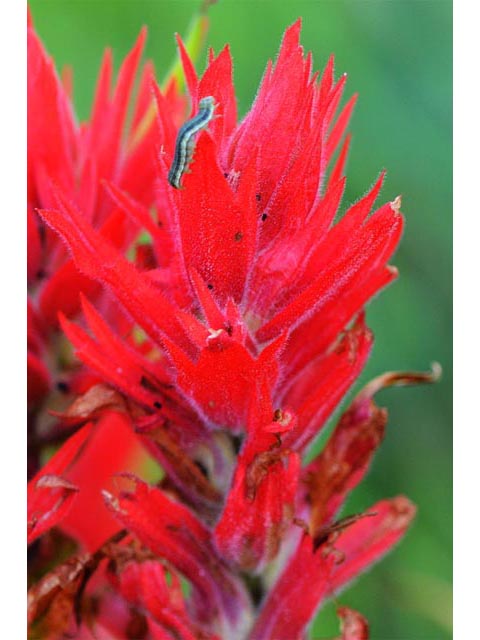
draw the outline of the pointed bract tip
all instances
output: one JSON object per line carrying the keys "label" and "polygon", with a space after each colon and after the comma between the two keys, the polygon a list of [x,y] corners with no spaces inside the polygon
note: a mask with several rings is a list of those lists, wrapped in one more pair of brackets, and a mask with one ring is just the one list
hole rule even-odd
{"label": "pointed bract tip", "polygon": [[431,363],[431,382],[435,382],[439,381],[441,377],[443,372],[441,364],[435,361]]}
{"label": "pointed bract tip", "polygon": [[90,302],[82,290],[79,293],[80,302],[83,310],[86,306],[86,308],[90,308],[93,306]]}
{"label": "pointed bract tip", "polygon": [[300,35],[302,24],[302,20],[300,16],[298,19],[286,28],[283,34],[280,50],[281,52],[283,48],[287,43],[292,43],[292,39],[298,46],[299,44]]}
{"label": "pointed bract tip", "polygon": [[139,35],[137,40],[143,43],[146,39],[148,33],[148,29],[146,25],[143,25],[140,30]]}
{"label": "pointed bract tip", "polygon": [[391,499],[390,502],[394,518],[393,522],[391,524],[391,529],[395,530],[407,528],[415,516],[417,511],[416,507],[406,496],[400,495]]}
{"label": "pointed bract tip", "polygon": [[70,324],[64,313],[62,311],[58,311],[57,313],[58,323],[59,321],[59,325],[65,332],[65,328]]}
{"label": "pointed bract tip", "polygon": [[143,52],[147,36],[147,28],[144,24],[140,30],[137,38],[133,47],[130,51],[130,54],[141,56]]}
{"label": "pointed bract tip", "polygon": [[114,495],[109,492],[105,490],[101,490],[101,493],[104,500],[108,508],[109,508],[117,512],[121,512],[119,501]]}
{"label": "pointed bract tip", "polygon": [[78,487],[69,481],[56,475],[50,474],[46,474],[41,477],[36,483],[36,488],[49,488],[54,489],[59,488],[77,492],[79,491]]}
{"label": "pointed bract tip", "polygon": [[356,397],[355,402],[361,402],[366,399],[372,399],[377,392],[388,387],[397,386],[407,386],[419,384],[432,384],[438,381],[442,373],[442,369],[439,363],[435,362],[431,364],[431,371],[423,372],[413,372],[409,371],[403,372],[387,372],[375,378],[368,382]]}
{"label": "pointed bract tip", "polygon": [[228,43],[226,43],[219,53],[219,57],[222,55],[231,55],[230,44]]}
{"label": "pointed bract tip", "polygon": [[400,211],[401,206],[402,202],[402,198],[401,195],[398,195],[390,204],[392,209],[396,212],[394,213],[399,213]]}

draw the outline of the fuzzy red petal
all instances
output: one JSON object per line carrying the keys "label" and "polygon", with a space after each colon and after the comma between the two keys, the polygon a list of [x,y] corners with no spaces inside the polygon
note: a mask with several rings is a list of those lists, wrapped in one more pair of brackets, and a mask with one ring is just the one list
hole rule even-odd
{"label": "fuzzy red petal", "polygon": [[89,297],[93,298],[97,297],[101,290],[99,283],[80,273],[72,261],[68,260],[49,278],[42,290],[39,302],[40,310],[45,321],[52,327],[58,327],[58,313],[61,312],[67,316],[70,317],[78,313],[80,306],[80,300],[79,295],[83,293]]}
{"label": "fuzzy red petal", "polygon": [[344,142],[341,149],[336,162],[330,174],[328,182],[328,186],[336,184],[344,176],[344,172],[349,150],[351,140],[351,136],[349,133],[345,138]]}
{"label": "fuzzy red petal", "polygon": [[[41,168],[53,176],[62,187],[72,191],[74,184],[74,172],[73,165],[76,152],[72,137],[75,126],[69,100],[57,76],[52,62],[48,57],[38,37],[32,28],[28,28],[28,103],[35,106],[28,109],[28,146],[29,198],[30,202],[39,202],[38,193],[40,176],[37,170]],[[44,206],[52,203],[43,201]]]}
{"label": "fuzzy red petal", "polygon": [[[101,492],[105,490],[112,490],[120,484],[114,477],[117,473],[126,471],[139,472],[148,457],[138,438],[133,432],[131,423],[125,415],[111,411],[105,411],[95,428],[94,435],[87,444],[80,458],[67,470],[65,477],[80,489],[75,504],[61,523],[61,528],[80,542],[90,551],[94,551],[120,528],[117,521],[106,507]],[[96,525],[92,528],[92,517]]]}
{"label": "fuzzy red petal", "polygon": [[362,518],[346,529],[334,543],[334,547],[345,557],[344,561],[336,565],[331,577],[329,592],[334,593],[344,588],[349,582],[391,550],[403,537],[415,516],[416,508],[404,495],[388,500],[382,500],[371,507],[367,512],[377,514],[372,517]]}
{"label": "fuzzy red petal", "polygon": [[184,258],[187,269],[195,268],[207,283],[213,287],[214,294],[223,302],[228,295],[238,302],[242,296],[246,279],[249,260],[253,252],[257,219],[254,195],[251,191],[245,194],[237,201],[217,162],[217,149],[209,135],[204,133],[198,139],[191,173],[184,176],[184,187],[179,196],[179,220]]}
{"label": "fuzzy red petal", "polygon": [[248,418],[248,433],[247,440],[238,458],[235,474],[222,515],[215,529],[215,539],[217,547],[225,558],[245,570],[260,571],[262,567],[276,556],[287,527],[291,523],[300,467],[300,457],[293,452],[281,447],[277,438],[264,428],[272,422],[274,414],[268,386],[264,384],[252,398]]}
{"label": "fuzzy red petal", "polygon": [[152,286],[151,282],[129,262],[109,243],[98,233],[94,231],[72,205],[59,195],[59,205],[62,211],[41,211],[42,217],[63,236],[69,246],[78,269],[92,279],[100,280],[112,290],[128,312],[145,330],[161,340],[163,335],[169,334],[178,340],[184,333],[175,316],[175,310],[158,289]]}
{"label": "fuzzy red petal", "polygon": [[[62,329],[75,347],[77,356],[86,364],[119,389],[139,403],[151,408],[161,400],[158,395],[149,391],[141,381],[149,379],[148,370],[139,364],[138,359],[118,337],[113,334],[105,324],[101,325],[101,317],[96,315],[97,322],[93,326],[98,335],[98,342],[93,339],[81,328],[67,321],[64,317],[60,317]],[[93,308],[89,313],[91,323],[93,324]],[[112,368],[112,360],[117,365]]]}
{"label": "fuzzy red petal", "polygon": [[86,425],[70,438],[66,442],[28,484],[27,500],[28,504],[28,544],[32,542],[43,533],[60,522],[64,518],[71,507],[74,499],[78,497],[78,487],[68,481],[65,475],[69,468],[80,453],[91,431],[92,425]]}
{"label": "fuzzy red petal", "polygon": [[304,449],[318,433],[332,412],[363,369],[370,353],[372,345],[372,335],[365,325],[362,315],[353,327],[345,336],[336,349],[328,355],[319,363],[315,361],[296,378],[292,386],[284,395],[284,402],[293,408],[298,417],[298,426],[287,433],[284,442],[298,450]]}
{"label": "fuzzy red petal", "polygon": [[345,586],[348,582],[381,558],[386,553],[403,537],[415,514],[415,508],[403,495],[391,500],[385,500],[373,505],[369,512],[377,515],[358,520],[339,535],[334,544],[334,548],[313,550],[312,541],[308,535],[303,536],[293,556],[267,598],[251,633],[251,637],[257,640],[290,640],[301,636],[318,608],[326,598]]}
{"label": "fuzzy red petal", "polygon": [[[96,100],[91,124],[87,132],[82,152],[86,162],[90,156],[95,158],[97,178],[107,178],[114,177],[119,170],[120,150],[122,142],[122,133],[124,126],[135,76],[143,49],[146,37],[146,29],[142,29],[135,45],[122,64],[113,96],[109,97],[111,77],[111,57],[108,51],[105,57],[99,81]],[[96,220],[101,220],[101,216],[106,210],[100,198],[95,214]],[[96,182],[94,188],[98,188],[98,179]],[[84,170],[83,176],[87,177]]]}
{"label": "fuzzy red petal", "polygon": [[326,246],[324,252],[319,252],[324,243],[319,245],[304,274],[308,274],[314,265],[316,273],[320,274],[282,310],[278,313],[256,333],[260,341],[270,339],[286,327],[295,328],[303,321],[322,310],[325,305],[342,300],[345,293],[355,289],[355,284],[366,278],[376,269],[383,267],[398,243],[402,229],[402,218],[391,205],[385,205],[374,214],[364,225],[360,226],[352,233],[352,223],[358,216],[360,211],[362,220],[370,208],[367,203],[365,206],[352,208],[327,236],[324,242]]}
{"label": "fuzzy red petal", "polygon": [[166,569],[159,561],[147,560],[143,562],[129,562],[121,571],[118,579],[120,591],[127,601],[147,613],[153,622],[153,627],[149,625],[154,634],[153,638],[164,638],[168,640],[196,640],[199,636],[204,640],[215,640],[214,636],[194,627],[190,619],[184,604],[180,581],[177,575],[170,570],[168,579]]}
{"label": "fuzzy red petal", "polygon": [[208,96],[213,96],[217,105],[213,121],[209,125],[209,130],[219,149],[223,149],[226,140],[228,141],[237,123],[237,117],[236,100],[233,82],[233,66],[229,47],[227,44],[216,58],[211,61],[199,83],[198,92],[199,99]]}
{"label": "fuzzy red petal", "polygon": [[158,489],[150,488],[144,483],[136,480],[133,492],[123,493],[117,498],[107,494],[107,503],[118,520],[132,531],[146,545],[155,553],[169,562],[190,581],[195,591],[195,615],[198,621],[212,621],[216,619],[220,629],[227,633],[236,627],[248,624],[248,619],[241,619],[248,611],[248,599],[241,585],[222,562],[213,548],[210,531],[184,506],[173,501]]}
{"label": "fuzzy red petal", "polygon": [[330,524],[347,496],[358,484],[367,472],[377,448],[383,439],[387,418],[386,411],[376,407],[368,397],[360,401],[356,400],[342,416],[323,450],[304,470],[304,476],[308,491],[308,502],[311,508],[310,521],[310,530],[313,536],[324,527]]}
{"label": "fuzzy red petal", "polygon": [[172,343],[166,343],[166,349],[177,371],[177,383],[187,399],[207,422],[231,428],[237,431],[244,427],[252,391],[251,381],[260,376],[265,377],[270,385],[274,387],[279,371],[278,358],[285,345],[285,336],[281,336],[264,350],[256,360],[247,349],[230,337],[226,331],[222,329],[207,336],[204,347],[196,361],[192,361]]}
{"label": "fuzzy red petal", "polygon": [[198,104],[198,80],[196,72],[183,42],[180,36],[176,33],[176,38],[187,86],[192,105],[192,114],[196,112]]}
{"label": "fuzzy red petal", "polygon": [[358,98],[358,94],[354,94],[345,105],[337,119],[333,128],[328,138],[326,148],[326,163],[328,164],[343,135],[345,132],[348,125],[355,105]]}

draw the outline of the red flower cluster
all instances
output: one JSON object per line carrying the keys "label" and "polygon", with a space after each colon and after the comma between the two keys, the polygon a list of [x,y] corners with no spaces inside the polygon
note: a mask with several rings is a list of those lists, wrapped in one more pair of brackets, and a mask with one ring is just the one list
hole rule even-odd
{"label": "red flower cluster", "polygon": [[[387,413],[374,405],[373,394],[385,385],[433,379],[423,374],[386,375],[370,384],[343,415],[322,452],[306,467],[301,459],[364,366],[373,342],[362,311],[368,300],[397,275],[388,263],[403,231],[399,199],[372,212],[384,176],[335,223],[343,193],[349,138],[344,136],[356,96],[339,109],[347,76],[335,82],[331,58],[319,80],[299,43],[300,21],[287,28],[275,66],[269,63],[252,109],[238,124],[229,48],[209,57],[208,67],[200,80],[181,40],[179,47],[193,115],[202,97],[213,96],[217,105],[214,119],[197,138],[193,162],[178,191],[167,183],[179,125],[186,119],[185,102],[173,79],[163,93],[156,84],[151,64],[144,66],[129,128],[124,125],[145,36],[144,32],[122,66],[112,93],[110,53],[105,55],[90,123],[78,126],[73,116],[68,88],[60,82],[33,29],[29,26],[29,409],[30,427],[29,540],[32,544],[32,575],[39,578],[54,558],[58,564],[31,587],[29,616],[36,633],[52,639],[69,629],[77,638],[230,639],[280,640],[305,637],[306,628],[322,602],[383,555],[402,537],[414,515],[414,506],[404,497],[381,501],[360,515],[336,519],[347,495],[363,477],[383,436]],[[342,638],[367,638],[369,628],[360,614],[341,607]],[[147,453],[159,463],[164,475],[156,487],[139,478]],[[44,445],[66,441],[43,468],[39,462]],[[73,538],[79,551],[62,563],[60,558]],[[148,119],[153,100],[157,118]],[[76,361],[63,334],[75,348]],[[50,529],[58,524],[64,536]]]}

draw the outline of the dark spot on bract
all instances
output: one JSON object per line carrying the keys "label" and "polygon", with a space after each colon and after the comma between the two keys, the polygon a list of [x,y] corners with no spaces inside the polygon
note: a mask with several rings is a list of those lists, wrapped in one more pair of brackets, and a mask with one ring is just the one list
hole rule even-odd
{"label": "dark spot on bract", "polygon": [[223,174],[225,178],[229,178],[228,177],[229,174],[227,172],[223,172],[225,173]]}
{"label": "dark spot on bract", "polygon": [[214,288],[212,284],[207,284],[207,288],[210,290],[214,290],[212,289]]}
{"label": "dark spot on bract", "polygon": [[268,216],[267,215],[266,213],[263,213],[261,217],[261,220],[264,221],[266,220]]}
{"label": "dark spot on bract", "polygon": [[243,238],[243,234],[241,232],[237,232],[234,237],[235,241],[239,242]]}
{"label": "dark spot on bract", "polygon": [[158,391],[157,386],[150,381],[146,376],[142,376],[140,380],[140,385],[145,388],[149,390],[154,392]]}
{"label": "dark spot on bract", "polygon": [[259,193],[257,193],[256,196],[255,195],[257,201],[260,201],[261,199],[261,194]]}
{"label": "dark spot on bract", "polygon": [[161,409],[163,406],[161,402],[157,401],[156,400],[153,404],[156,409]]}

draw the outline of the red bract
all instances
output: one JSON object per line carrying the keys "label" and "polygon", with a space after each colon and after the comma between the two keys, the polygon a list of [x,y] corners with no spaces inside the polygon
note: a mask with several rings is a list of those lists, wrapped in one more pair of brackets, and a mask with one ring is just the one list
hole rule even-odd
{"label": "red bract", "polygon": [[241,637],[250,624],[251,617],[249,597],[240,579],[234,575],[215,550],[209,529],[182,505],[174,502],[159,490],[149,488],[143,483],[137,481],[134,492],[122,493],[118,500],[106,494],[106,500],[121,522],[129,528],[152,551],[165,559],[189,580],[193,588],[193,596],[190,604],[195,619],[204,626],[209,627],[227,638]]}
{"label": "red bract", "polygon": [[[92,435],[76,464],[72,466],[66,477],[80,488],[75,503],[61,524],[62,531],[81,541],[84,547],[93,551],[120,529],[119,523],[111,516],[102,499],[101,491],[117,489],[123,484],[114,476],[126,469],[137,471],[141,469],[145,459],[145,453],[139,439],[132,431],[130,421],[125,415],[109,410],[105,406],[93,430]],[[93,518],[96,526],[91,526]]]}
{"label": "red bract", "polygon": [[[143,68],[131,123],[126,128],[126,118],[147,31],[142,31],[134,47],[121,66],[116,84],[112,87],[112,53],[107,49],[103,60],[90,121],[79,124],[74,116],[68,88],[62,84],[31,23],[28,29],[28,99],[31,106],[28,110],[28,256],[29,316],[42,329],[36,333],[40,340],[36,348],[29,348],[29,403],[31,410],[37,411],[53,381],[41,359],[47,348],[50,358],[59,356],[56,334],[59,310],[71,317],[78,312],[80,291],[98,299],[102,289],[97,284],[76,269],[57,236],[46,227],[35,211],[55,204],[54,189],[61,188],[64,195],[79,205],[86,220],[119,249],[124,250],[139,232],[138,224],[126,218],[124,213],[106,191],[104,182],[107,178],[118,187],[127,189],[132,196],[146,207],[153,205],[155,184],[155,152],[154,127],[151,123],[139,138],[138,130],[151,104],[150,90],[153,68],[149,62]],[[165,104],[181,118],[182,109],[172,83],[165,99]]]}
{"label": "red bract", "polygon": [[[97,514],[100,482],[108,509],[125,530],[128,564],[119,565],[119,555],[106,543],[96,553],[97,561],[104,554],[116,566],[114,579],[99,571],[84,595],[102,603],[92,628],[108,628],[112,638],[128,638],[133,613],[144,638],[217,638],[261,640],[302,638],[320,604],[391,549],[404,536],[416,508],[403,496],[379,502],[364,513],[337,519],[347,496],[366,473],[385,432],[386,411],[373,404],[373,393],[390,384],[433,381],[436,374],[387,374],[368,385],[341,418],[322,452],[302,468],[302,457],[362,370],[374,342],[365,320],[364,304],[398,274],[388,263],[401,237],[400,198],[374,209],[385,174],[335,222],[345,187],[344,173],[349,141],[345,133],[357,96],[340,106],[347,76],[334,81],[332,57],[320,80],[299,43],[299,20],[286,31],[275,66],[269,63],[252,109],[238,123],[230,51],[210,52],[206,72],[199,80],[181,39],[178,44],[194,116],[201,99],[212,95],[216,104],[215,117],[197,137],[193,162],[176,190],[167,182],[179,122],[173,93],[164,95],[148,73],[157,112],[156,126],[137,142],[147,163],[119,153],[119,137],[129,81],[139,55],[143,35],[125,65],[112,105],[107,98],[109,62],[105,62],[92,124],[83,133],[82,176],[104,177],[104,192],[85,186],[89,196],[75,192],[71,184],[72,158],[61,140],[52,140],[42,171],[35,169],[35,192],[46,194],[37,210],[50,229],[47,238],[63,261],[62,273],[88,281],[89,287],[71,287],[72,308],[82,307],[82,327],[61,304],[52,304],[63,330],[84,366],[73,378],[90,408],[82,414],[77,403],[59,417],[103,420],[112,411],[124,427],[130,425],[166,473],[158,488],[133,477],[134,489],[116,490],[107,477],[119,469],[102,462],[100,447],[92,459],[102,469],[87,499]],[[45,318],[32,309],[31,339],[37,396],[42,393],[41,349]],[[368,626],[360,614],[341,607],[344,640],[368,638]],[[57,118],[67,118],[70,106],[48,74],[44,110],[55,101]],[[94,550],[103,539],[88,542],[88,522],[69,529],[67,518],[63,528]],[[168,590],[164,567],[188,581],[191,592],[183,604],[175,576]],[[147,110],[144,81],[134,122]],[[53,234],[61,236],[72,257],[69,263]],[[85,481],[87,462],[79,462],[78,481]],[[38,243],[32,231],[33,250],[38,253]],[[141,245],[134,239],[144,230]]]}
{"label": "red bract", "polygon": [[256,640],[287,640],[300,637],[307,624],[323,600],[341,588],[360,572],[384,555],[404,534],[414,515],[415,509],[405,497],[399,497],[388,501],[382,501],[372,506],[371,510],[374,516],[361,519],[354,523],[335,540],[335,547],[328,546],[328,539],[315,551],[310,535],[303,536],[282,574],[268,595],[250,636]]}
{"label": "red bract", "polygon": [[183,640],[218,640],[219,636],[208,635],[200,629],[192,627],[189,616],[184,603],[180,579],[175,573],[169,570],[170,584],[167,580],[167,572],[165,566],[152,560],[141,562],[129,561],[119,572],[119,591],[126,601],[146,611],[148,615],[147,622],[153,638],[160,640],[178,639]]}
{"label": "red bract", "polygon": [[[108,49],[103,60],[90,121],[78,124],[73,112],[69,87],[58,78],[56,71],[30,21],[28,29],[28,252],[28,398],[30,443],[29,454],[29,476],[39,473],[39,453],[43,444],[56,444],[68,435],[69,429],[51,415],[52,410],[63,412],[76,396],[102,380],[79,367],[59,329],[59,312],[68,317],[78,315],[81,292],[86,293],[99,304],[104,315],[112,320],[118,332],[130,331],[132,325],[104,295],[100,286],[78,270],[57,234],[52,232],[38,215],[38,208],[54,205],[56,189],[81,207],[83,217],[117,248],[124,251],[141,231],[138,221],[130,220],[107,191],[105,185],[106,178],[117,188],[126,188],[144,208],[153,204],[155,185],[155,144],[153,120],[146,127],[144,121],[152,102],[150,85],[154,70],[150,62],[143,66],[134,104],[132,95],[146,35],[145,29],[121,66],[116,83],[112,83],[112,54]],[[76,522],[75,534],[89,549],[98,544],[118,527],[102,504],[99,490],[109,483],[112,472],[138,468],[141,444],[129,426],[123,428],[121,438],[110,443],[110,460],[93,473],[89,470],[79,477],[77,472],[74,484],[79,482],[80,496],[75,508],[64,522],[72,532],[72,522]],[[181,117],[185,100],[178,97],[174,83],[170,83],[165,100],[169,108]],[[86,504],[94,491],[96,497],[90,507],[101,511],[96,528],[85,526],[90,511]],[[119,425],[118,419],[105,416],[94,440],[105,444],[106,423]],[[82,458],[89,460],[95,447],[93,443]],[[127,126],[127,111],[133,109],[131,121]],[[90,466],[83,461],[78,468]],[[90,418],[88,410],[82,420]]]}
{"label": "red bract", "polygon": [[28,543],[32,542],[40,535],[63,519],[76,496],[78,488],[62,476],[72,464],[89,434],[91,426],[86,425],[66,442],[63,446],[28,484]]}

